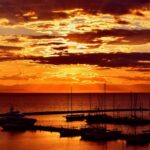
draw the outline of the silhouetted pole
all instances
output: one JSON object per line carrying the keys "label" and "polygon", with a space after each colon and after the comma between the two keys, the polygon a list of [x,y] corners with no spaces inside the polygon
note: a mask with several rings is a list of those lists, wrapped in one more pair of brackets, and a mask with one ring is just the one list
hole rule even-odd
{"label": "silhouetted pole", "polygon": [[73,100],[72,95],[72,86],[71,88],[71,103],[70,101],[71,109],[71,115],[72,113],[72,98]]}
{"label": "silhouetted pole", "polygon": [[150,98],[149,100],[149,120],[150,118]]}
{"label": "silhouetted pole", "polygon": [[92,110],[92,100],[91,93],[89,93],[89,106],[90,108],[88,109]]}
{"label": "silhouetted pole", "polygon": [[70,108],[70,101],[69,103],[70,98],[70,94],[68,92],[67,97],[67,109],[69,112]]}
{"label": "silhouetted pole", "polygon": [[132,113],[133,105],[133,93],[131,91],[130,98],[130,106],[131,112],[130,111],[131,114],[131,118],[133,115],[133,111]]}
{"label": "silhouetted pole", "polygon": [[[115,92],[113,95],[113,110],[115,109]],[[114,116],[115,118],[115,111],[113,111],[113,118]]]}
{"label": "silhouetted pole", "polygon": [[[137,107],[137,103],[138,95],[136,94],[134,94],[134,109],[138,108]],[[137,117],[137,114],[135,109],[134,113],[134,117]]]}
{"label": "silhouetted pole", "polygon": [[107,88],[106,85],[106,81],[104,84],[104,90],[103,103],[103,108],[105,111],[106,107],[106,92]]}

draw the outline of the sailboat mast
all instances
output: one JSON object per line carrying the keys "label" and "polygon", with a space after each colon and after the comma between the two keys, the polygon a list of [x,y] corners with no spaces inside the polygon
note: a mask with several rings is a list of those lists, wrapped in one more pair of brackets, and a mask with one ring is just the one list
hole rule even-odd
{"label": "sailboat mast", "polygon": [[67,97],[67,110],[69,113],[70,109],[70,101],[69,103],[70,99],[70,94],[68,92]]}
{"label": "sailboat mast", "polygon": [[[148,105],[149,112],[148,110],[149,113],[148,120],[150,119],[150,98],[148,101],[149,105],[148,103],[149,107]],[[148,129],[150,132],[150,125]],[[145,107],[145,106],[144,105],[144,107]]]}
{"label": "sailboat mast", "polygon": [[[134,109],[135,109],[136,109],[137,105],[137,94],[134,94]],[[136,111],[137,110],[135,110],[134,111],[134,117],[136,117],[137,116]]]}
{"label": "sailboat mast", "polygon": [[130,105],[131,111],[130,110],[131,116],[132,118],[133,115],[133,111],[132,113],[133,106],[132,102],[133,104],[133,95],[131,91],[130,98]]}
{"label": "sailboat mast", "polygon": [[70,101],[71,108],[71,115],[72,113],[72,86],[71,89],[71,100],[70,98],[71,102]]}
{"label": "sailboat mast", "polygon": [[91,99],[92,101],[91,93],[89,93],[89,103],[90,109],[89,107],[90,111],[92,110],[92,106]]}
{"label": "sailboat mast", "polygon": [[103,105],[105,111],[106,107],[105,109],[106,105],[106,87],[107,89],[106,85],[106,81],[104,84],[104,100],[103,104],[104,106]]}
{"label": "sailboat mast", "polygon": [[115,93],[113,93],[113,117],[115,117],[115,110],[114,112],[115,108],[115,100],[116,96],[115,98]]}

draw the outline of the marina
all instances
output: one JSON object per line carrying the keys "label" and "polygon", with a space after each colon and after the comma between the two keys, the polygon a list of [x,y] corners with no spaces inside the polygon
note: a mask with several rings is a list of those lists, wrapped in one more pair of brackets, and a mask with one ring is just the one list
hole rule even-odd
{"label": "marina", "polygon": [[150,0],[0,0],[0,150],[150,150]]}
{"label": "marina", "polygon": [[[141,114],[144,113],[149,114],[150,109],[148,107],[144,106],[143,107],[137,108],[138,107],[132,108],[115,108],[95,109],[73,110],[70,111],[66,110],[55,111],[31,112],[25,112],[21,113],[17,111],[12,107],[11,107],[9,112],[7,113],[3,113],[2,112],[0,122],[1,120],[1,126],[3,129],[3,131],[10,131],[10,132],[14,131],[21,132],[19,131],[42,132],[52,132],[60,134],[60,138],[81,137],[78,139],[85,141],[101,142],[116,141],[118,140],[125,141],[127,145],[147,145],[149,144],[150,134],[149,128],[146,129],[148,130],[143,131],[145,126],[150,125],[149,121],[149,117],[144,118],[141,118]],[[63,125],[40,125],[38,122],[40,121],[37,117],[43,116],[43,117],[47,116],[49,119],[54,115],[58,115],[63,117],[63,120],[58,123]],[[120,129],[112,128],[111,129],[107,128],[108,124],[113,124],[127,126],[133,126],[133,128],[138,128],[136,127],[141,126],[141,131],[134,132],[128,133],[125,132]],[[31,119],[28,120],[34,120],[34,123],[37,119],[37,122],[35,125],[28,125],[25,123],[22,125],[17,122],[19,122],[25,118],[27,118],[23,116],[27,116]],[[15,120],[14,122],[4,122],[2,123],[3,118],[7,118],[8,116]],[[112,114],[117,113],[126,113],[129,115],[125,117],[124,117],[120,115],[116,116]],[[76,122],[79,123],[84,124],[84,128],[81,125],[73,127],[71,124],[75,124]],[[88,119],[93,119],[93,122],[88,122]],[[69,118],[72,120],[65,120],[66,117],[71,117]],[[136,116],[131,116],[131,114],[136,114]],[[18,121],[15,121],[17,117]],[[67,114],[66,116],[62,115]],[[93,124],[97,124],[96,126]],[[105,104],[107,105],[106,101]],[[96,121],[97,118],[97,123]]]}
{"label": "marina", "polygon": [[[65,98],[63,102],[66,102],[66,110],[62,110],[38,111],[39,112],[33,111],[26,111],[28,110],[22,111],[24,109],[20,107],[20,108],[15,105],[13,110],[7,111],[10,113],[19,114],[22,116],[19,118],[27,118],[36,119],[35,125],[26,127],[10,123],[9,124],[1,125],[1,134],[7,133],[19,134],[19,133],[24,135],[28,133],[37,134],[50,134],[50,139],[56,137],[61,140],[68,139],[71,144],[74,140],[77,142],[86,143],[90,142],[94,143],[98,145],[101,143],[105,144],[116,143],[119,141],[128,149],[128,147],[137,146],[148,147],[150,143],[149,138],[150,140],[150,130],[149,132],[150,125],[146,123],[140,124],[134,121],[135,120],[130,121],[135,124],[133,125],[122,121],[122,123],[110,122],[109,118],[116,118],[120,120],[126,116],[129,117],[136,112],[136,116],[141,118],[143,115],[143,121],[149,119],[149,104],[139,108],[132,108],[124,106],[125,107],[114,108],[112,104],[110,107],[106,107],[103,109],[89,109],[89,103],[85,104],[82,110],[76,108],[76,103],[82,101],[74,101],[74,108],[71,112],[67,110],[67,102]],[[101,118],[105,119],[105,124],[103,120],[103,122],[94,123],[90,124],[87,122],[87,118],[92,115],[96,118]],[[75,118],[75,120],[67,121],[66,118],[67,114],[69,116],[70,114],[75,117],[80,117],[80,114],[83,118],[82,120]],[[0,118],[4,118],[6,116],[6,112],[2,113]],[[93,105],[96,104],[97,100],[93,101]],[[118,150],[121,150],[122,145]],[[49,104],[50,101],[46,99]],[[109,104],[105,102],[106,106]],[[83,99],[82,95],[79,96]],[[95,95],[94,93],[93,98],[93,100]],[[37,106],[35,105],[35,106],[37,110]],[[134,131],[136,127],[136,132]],[[147,98],[149,98],[149,94],[148,96]],[[86,100],[84,99],[86,103]],[[96,116],[99,115],[99,117]],[[109,98],[109,93],[108,96]],[[40,104],[39,107],[40,109]]]}
{"label": "marina", "polygon": [[[107,130],[106,128],[102,127],[95,127],[91,128],[91,127],[86,128],[88,127],[78,129],[74,128],[59,127],[53,126],[44,126],[37,125],[30,127],[26,128],[26,130],[31,131],[42,131],[55,132],[59,133],[61,138],[64,137],[68,138],[70,137],[74,137],[78,136],[82,140],[88,141],[103,142],[111,141],[122,140],[127,141],[125,142],[129,145],[145,145],[150,143],[150,131],[145,132],[136,134],[125,134],[120,131],[115,129],[111,130]],[[4,131],[24,131],[19,129],[22,129],[18,127],[18,129],[16,128],[9,128],[6,130]]]}

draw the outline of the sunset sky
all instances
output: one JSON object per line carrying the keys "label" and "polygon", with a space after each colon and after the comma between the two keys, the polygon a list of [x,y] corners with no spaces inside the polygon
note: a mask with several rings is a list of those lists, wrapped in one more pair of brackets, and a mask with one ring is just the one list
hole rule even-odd
{"label": "sunset sky", "polygon": [[103,86],[106,82],[108,92],[150,92],[150,0],[66,0],[0,0],[0,92],[70,92],[70,88],[72,87],[74,92],[103,92]]}

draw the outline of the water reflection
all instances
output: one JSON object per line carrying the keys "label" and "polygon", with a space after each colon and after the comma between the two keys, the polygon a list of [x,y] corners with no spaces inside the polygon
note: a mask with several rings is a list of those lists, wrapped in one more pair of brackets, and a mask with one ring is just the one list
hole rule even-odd
{"label": "water reflection", "polygon": [[42,150],[40,149],[49,150],[49,149],[56,150],[92,150],[90,149],[97,150],[141,150],[148,150],[150,147],[150,145],[148,146],[137,147],[133,146],[126,146],[125,142],[120,140],[119,140],[115,142],[102,143],[90,142],[80,140],[80,137],[70,138],[60,138],[59,135],[60,134],[48,132],[39,132],[41,131],[33,132],[18,133],[4,132],[0,131],[0,136],[3,137],[0,141],[0,144],[1,150],[9,150],[11,147],[11,150]]}

